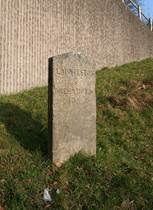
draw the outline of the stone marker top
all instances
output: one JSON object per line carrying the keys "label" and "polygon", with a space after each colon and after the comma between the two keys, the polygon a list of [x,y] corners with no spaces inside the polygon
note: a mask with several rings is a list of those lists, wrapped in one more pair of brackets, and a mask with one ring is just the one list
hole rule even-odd
{"label": "stone marker top", "polygon": [[87,57],[75,52],[71,52],[53,57],[50,60],[49,75],[49,112],[51,112],[50,116],[49,125],[49,132],[51,132],[51,136],[50,141],[51,141],[52,157],[54,163],[61,162],[61,163],[68,159],[72,155],[80,151],[85,152],[89,154],[96,154],[96,108],[95,85],[95,69],[94,64],[90,63]]}
{"label": "stone marker top", "polygon": [[79,59],[79,63],[81,62],[83,65],[86,64],[90,65],[93,71],[94,69],[96,72],[95,68],[96,64],[95,66],[95,63],[92,61],[93,62],[89,61],[89,58],[81,53],[82,52],[71,51],[73,52],[69,52],[62,54],[57,55],[50,58],[51,59],[66,59],[64,60],[72,58],[77,58]]}
{"label": "stone marker top", "polygon": [[91,76],[92,73],[89,72],[92,71],[94,76],[95,71],[96,71],[94,63],[89,61],[87,57],[83,55],[79,52],[69,52],[71,53],[67,53],[55,56],[51,58],[54,62],[53,63],[54,66],[56,66],[58,77],[62,75],[58,74],[58,69],[61,69],[62,66],[63,72],[64,75],[64,69],[68,69],[67,70],[65,73],[66,75],[64,76],[68,76],[68,74],[72,77],[78,76],[78,77],[82,75],[82,77],[85,76]]}

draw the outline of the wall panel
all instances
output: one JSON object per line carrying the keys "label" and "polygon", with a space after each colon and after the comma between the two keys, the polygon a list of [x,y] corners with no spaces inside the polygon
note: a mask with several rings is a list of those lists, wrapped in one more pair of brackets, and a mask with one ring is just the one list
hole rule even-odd
{"label": "wall panel", "polygon": [[113,66],[139,60],[153,56],[153,33],[149,31],[149,28],[145,26],[122,4],[121,0],[35,0],[0,0],[0,94],[7,94],[14,93],[38,86],[46,85],[48,78],[48,58],[55,55],[71,51],[80,51],[85,54],[96,63],[97,69],[107,66]]}

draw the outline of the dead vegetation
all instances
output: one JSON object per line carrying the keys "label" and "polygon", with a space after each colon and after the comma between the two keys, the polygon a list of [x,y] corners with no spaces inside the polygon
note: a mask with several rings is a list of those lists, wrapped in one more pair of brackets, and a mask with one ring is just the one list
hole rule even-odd
{"label": "dead vegetation", "polygon": [[[135,83],[135,87],[133,87],[131,91],[125,96],[108,96],[106,97],[107,99],[113,107],[128,108],[133,108],[137,110],[142,110],[149,106],[151,106],[153,103],[153,79],[152,81],[148,81],[141,83],[139,82]],[[134,84],[134,82],[132,82],[132,87]]]}

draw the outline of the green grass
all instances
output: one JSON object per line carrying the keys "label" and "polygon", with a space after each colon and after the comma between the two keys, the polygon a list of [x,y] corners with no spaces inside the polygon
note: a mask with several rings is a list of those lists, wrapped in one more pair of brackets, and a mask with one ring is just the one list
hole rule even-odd
{"label": "green grass", "polygon": [[[73,157],[59,169],[55,167],[52,169],[50,161],[46,159],[47,149],[47,87],[39,88],[30,91],[15,95],[0,97],[0,206],[7,210],[33,210],[37,209],[72,210],[153,210],[153,60],[148,59],[141,62],[137,62],[110,69],[104,69],[101,71],[97,72],[97,82],[96,86],[97,100],[97,157],[89,157],[82,154],[78,154]],[[50,205],[43,202],[43,190],[47,187],[52,188],[52,195],[53,201]],[[56,189],[60,189],[60,194],[56,194]]]}

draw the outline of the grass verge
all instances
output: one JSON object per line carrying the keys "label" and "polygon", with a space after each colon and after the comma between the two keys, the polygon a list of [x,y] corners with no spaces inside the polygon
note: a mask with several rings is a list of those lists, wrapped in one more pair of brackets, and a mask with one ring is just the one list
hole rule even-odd
{"label": "grass verge", "polygon": [[[51,163],[46,159],[47,147],[47,87],[39,88],[20,94],[8,96],[0,97],[0,207],[7,210],[30,210],[39,209],[74,210],[153,210],[153,113],[153,60],[148,59],[141,62],[137,62],[110,69],[105,69],[97,72],[97,82],[96,86],[97,102],[97,157],[89,157],[82,154],[78,154],[73,157],[59,169],[55,168],[51,170]],[[47,187],[52,188],[52,203],[47,204],[43,202],[43,190]],[[60,190],[59,194],[56,193],[56,189]]]}

